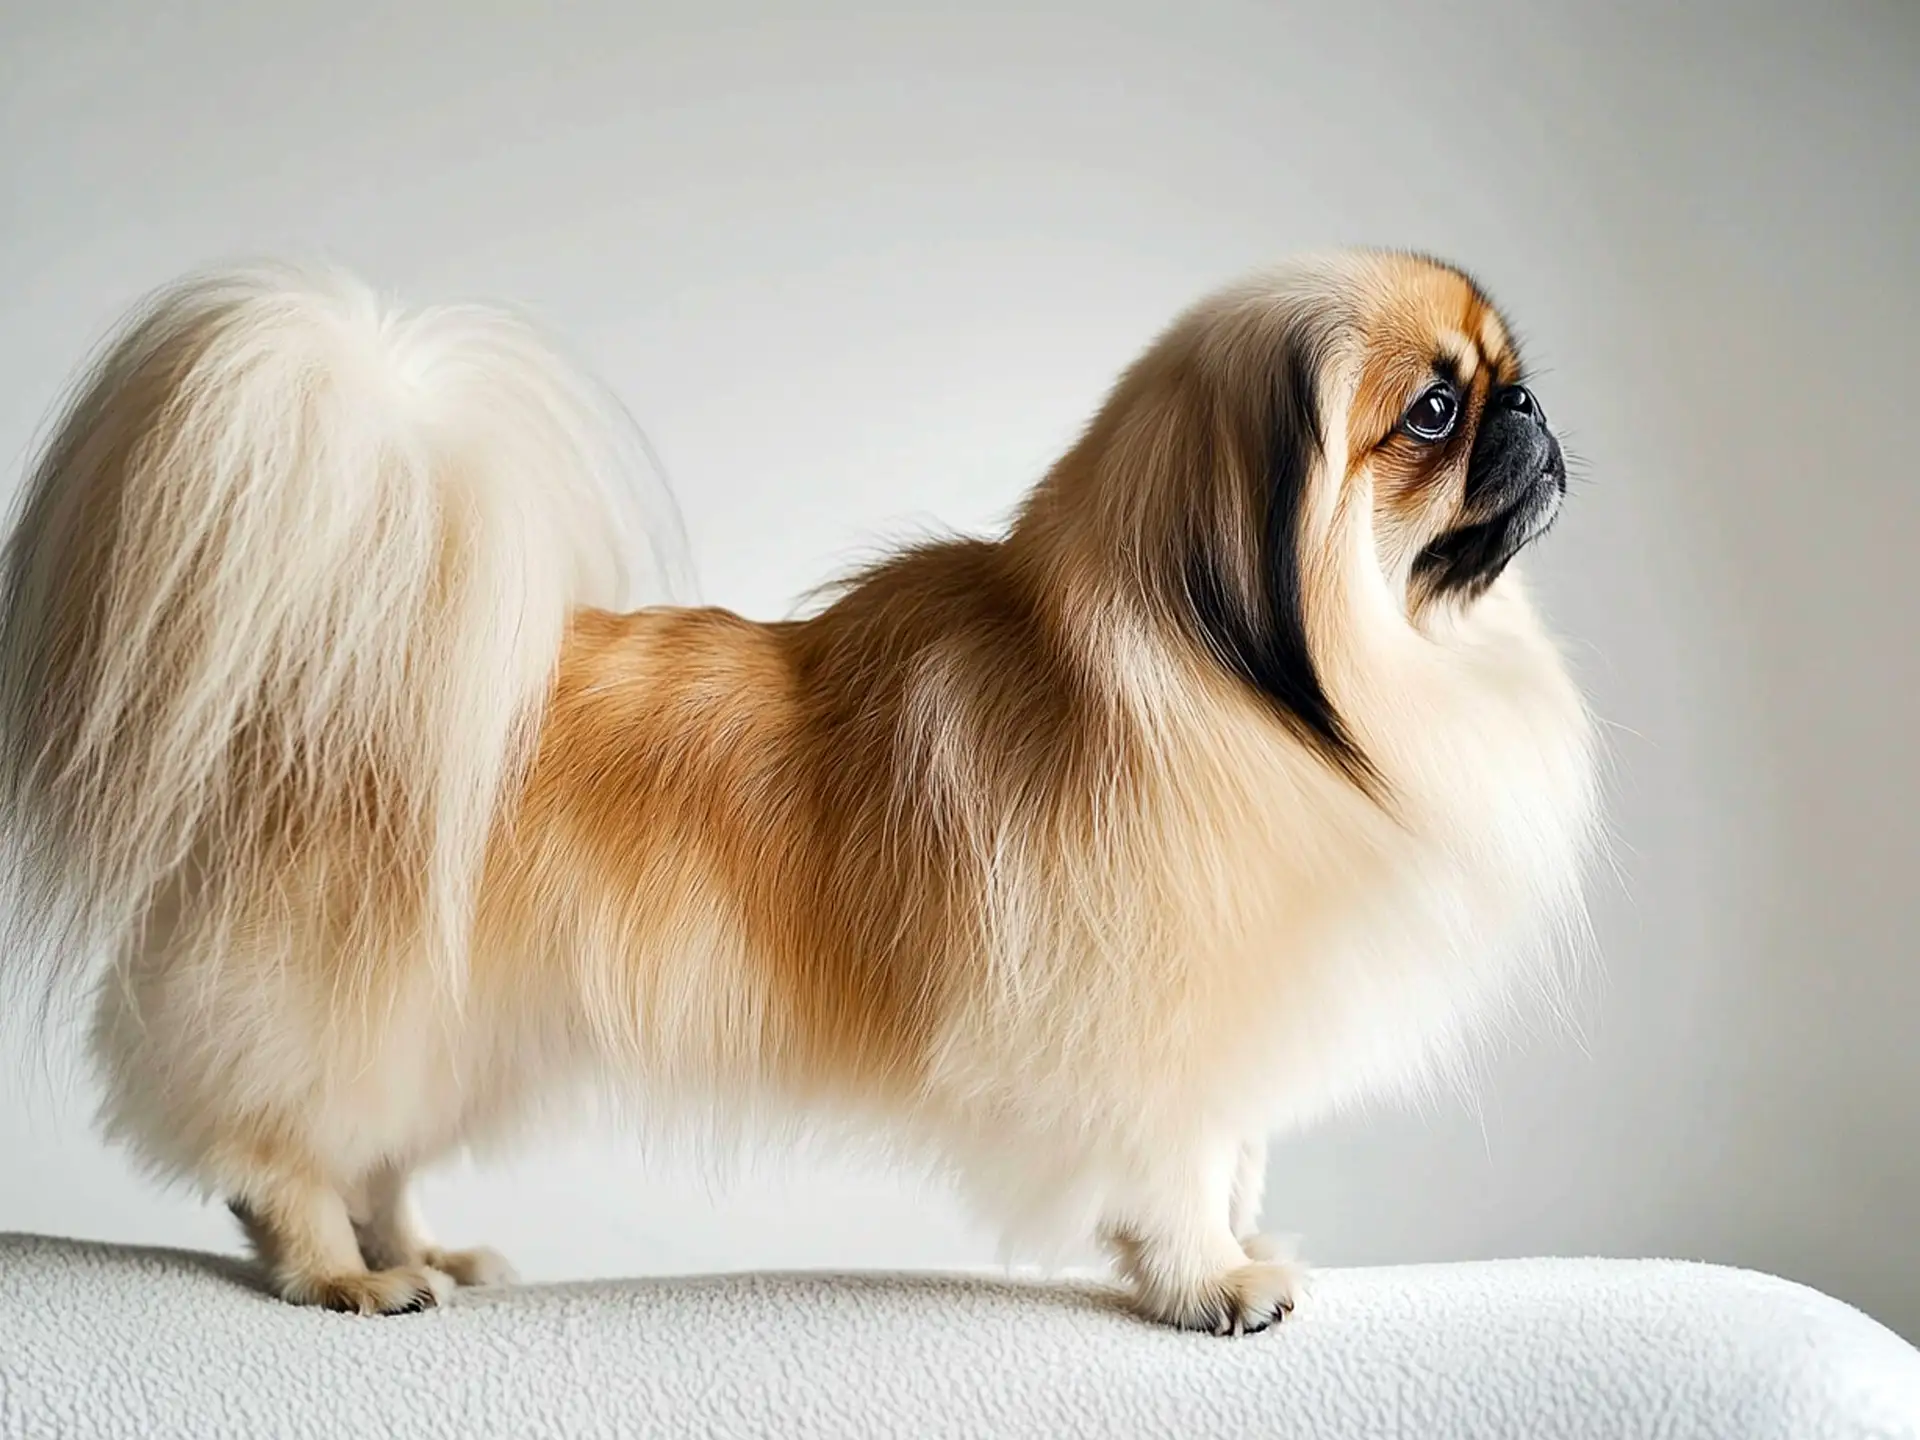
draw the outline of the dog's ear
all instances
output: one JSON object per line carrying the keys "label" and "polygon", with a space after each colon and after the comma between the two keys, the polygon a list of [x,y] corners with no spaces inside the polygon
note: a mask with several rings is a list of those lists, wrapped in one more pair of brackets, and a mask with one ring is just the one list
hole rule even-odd
{"label": "dog's ear", "polygon": [[1192,452],[1175,463],[1198,480],[1191,493],[1211,501],[1191,508],[1180,574],[1185,623],[1217,662],[1259,693],[1285,725],[1361,788],[1375,794],[1380,778],[1347,729],[1327,692],[1314,657],[1306,617],[1308,570],[1303,557],[1303,523],[1323,448],[1319,384],[1326,347],[1304,323],[1287,325],[1275,347],[1188,370],[1185,436]]}

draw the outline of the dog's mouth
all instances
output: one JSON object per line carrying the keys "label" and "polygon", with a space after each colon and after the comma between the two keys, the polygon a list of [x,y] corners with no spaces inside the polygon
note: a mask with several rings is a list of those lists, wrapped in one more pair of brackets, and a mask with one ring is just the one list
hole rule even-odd
{"label": "dog's mouth", "polygon": [[1439,536],[1422,551],[1415,564],[1413,576],[1415,584],[1431,595],[1456,595],[1471,599],[1490,587],[1519,552],[1550,529],[1561,508],[1566,490],[1566,470],[1555,447],[1549,463],[1515,493],[1498,501],[1492,513]]}

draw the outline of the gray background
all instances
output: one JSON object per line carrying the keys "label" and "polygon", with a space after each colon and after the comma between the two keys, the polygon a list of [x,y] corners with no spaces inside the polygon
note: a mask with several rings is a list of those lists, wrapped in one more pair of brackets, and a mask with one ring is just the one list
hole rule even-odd
{"label": "gray background", "polygon": [[[64,377],[127,302],[180,269],[234,254],[327,252],[414,296],[495,295],[530,303],[584,352],[648,425],[680,493],[706,597],[764,617],[878,542],[928,524],[991,525],[1067,441],[1117,370],[1179,305],[1240,270],[1295,249],[1356,240],[1428,248],[1466,261],[1515,315],[1587,478],[1533,571],[1611,730],[1619,872],[1596,902],[1603,963],[1576,998],[1577,1035],[1540,1025],[1497,1049],[1473,1098],[1350,1118],[1276,1152],[1269,1217],[1331,1263],[1549,1252],[1693,1255],[1763,1267],[1824,1287],[1920,1337],[1920,1067],[1916,954],[1916,342],[1920,327],[1920,23],[1912,6],[1282,5],[974,5],[920,13],[885,4],[469,5],[67,3],[7,6],[0,37],[0,448],[12,479]],[[753,1265],[922,1265],[990,1258],[990,1246],[936,1189],[845,1159],[758,1155],[724,1182],[610,1131],[573,1135],[430,1186],[442,1230],[499,1244],[535,1277]],[[228,1245],[223,1217],[186,1197],[159,1195],[89,1138],[81,1100],[9,1078],[0,1098],[0,1227]]]}

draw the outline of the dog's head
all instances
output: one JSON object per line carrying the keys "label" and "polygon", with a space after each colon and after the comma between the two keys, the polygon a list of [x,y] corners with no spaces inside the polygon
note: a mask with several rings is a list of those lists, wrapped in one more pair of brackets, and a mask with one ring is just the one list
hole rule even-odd
{"label": "dog's head", "polygon": [[1557,515],[1567,482],[1561,447],[1526,379],[1507,325],[1475,283],[1453,267],[1409,254],[1358,252],[1298,263],[1219,292],[1185,313],[1121,379],[1083,438],[1036,493],[1021,523],[1068,537],[1072,547],[1259,693],[1302,738],[1363,784],[1370,770],[1329,696],[1317,650],[1357,624],[1431,625],[1443,612],[1472,606]]}

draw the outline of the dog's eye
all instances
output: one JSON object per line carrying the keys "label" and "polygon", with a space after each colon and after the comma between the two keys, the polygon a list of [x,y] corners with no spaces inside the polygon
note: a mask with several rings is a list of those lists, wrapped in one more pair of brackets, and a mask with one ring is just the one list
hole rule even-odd
{"label": "dog's eye", "polygon": [[1458,397],[1450,385],[1440,382],[1428,387],[1410,406],[1401,423],[1401,428],[1412,437],[1423,442],[1434,442],[1445,439],[1453,430],[1459,411]]}

